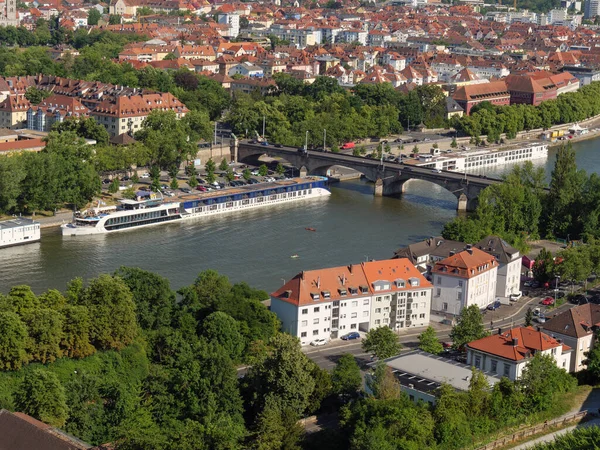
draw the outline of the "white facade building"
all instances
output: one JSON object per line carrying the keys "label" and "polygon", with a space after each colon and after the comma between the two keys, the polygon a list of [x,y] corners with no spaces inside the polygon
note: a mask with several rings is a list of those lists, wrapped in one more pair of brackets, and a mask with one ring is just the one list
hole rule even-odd
{"label": "white facade building", "polygon": [[240,29],[240,16],[237,14],[231,14],[219,14],[217,18],[218,23],[228,25],[228,37],[235,38],[239,35]]}
{"label": "white facade building", "polygon": [[496,296],[502,299],[507,299],[512,294],[517,294],[520,290],[520,282],[522,258],[518,250],[514,248],[497,236],[488,236],[476,244],[475,247],[495,257],[498,265],[496,288]]}
{"label": "white facade building", "polygon": [[496,299],[496,285],[498,264],[494,257],[478,249],[468,245],[466,250],[462,251],[436,263],[432,271],[432,278],[434,289],[432,304],[432,309],[447,314],[458,315],[463,308],[474,305],[481,309],[485,308]]}
{"label": "white facade building", "polygon": [[428,326],[432,286],[407,259],[395,259],[301,272],[271,295],[271,309],[281,321],[283,330],[299,338],[303,346],[317,339],[333,339],[354,331],[366,331],[381,326],[387,326],[395,330],[411,327]]}
{"label": "white facade building", "polygon": [[521,378],[523,371],[535,354],[550,355],[554,358],[556,365],[566,371],[570,371],[572,349],[558,340],[531,327],[517,327],[503,333],[493,335],[468,343],[466,347],[467,351],[467,363],[484,372],[493,375],[504,376],[513,381]]}

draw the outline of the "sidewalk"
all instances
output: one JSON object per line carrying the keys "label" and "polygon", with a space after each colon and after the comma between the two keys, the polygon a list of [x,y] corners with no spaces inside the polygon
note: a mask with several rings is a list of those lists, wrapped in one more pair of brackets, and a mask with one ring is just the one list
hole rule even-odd
{"label": "sidewalk", "polygon": [[32,219],[40,222],[40,227],[43,228],[58,227],[65,223],[71,222],[74,214],[70,211],[59,211],[53,216],[31,216]]}

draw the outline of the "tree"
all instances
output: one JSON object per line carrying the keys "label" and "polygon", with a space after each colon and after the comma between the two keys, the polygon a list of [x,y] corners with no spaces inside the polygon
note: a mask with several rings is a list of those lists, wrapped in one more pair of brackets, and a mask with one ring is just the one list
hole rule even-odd
{"label": "tree", "polygon": [[118,192],[119,191],[120,183],[117,177],[114,179],[113,179],[109,186],[109,190],[108,188],[109,193],[114,194]]}
{"label": "tree", "polygon": [[205,166],[206,174],[207,172],[206,178],[208,183],[212,183],[216,180],[214,173],[216,169],[216,166],[214,162],[211,157],[206,163]]}
{"label": "tree", "polygon": [[92,26],[93,25],[98,25],[98,21],[99,21],[101,17],[101,13],[95,8],[93,8],[89,10],[88,15],[88,25]]}
{"label": "tree", "polygon": [[117,25],[121,23],[121,16],[119,15],[114,14],[110,14],[109,19],[109,25]]}
{"label": "tree", "polygon": [[187,182],[188,186],[192,189],[196,188],[197,185],[198,187],[198,181],[196,177],[194,176],[189,177],[189,178]]}
{"label": "tree", "polygon": [[245,346],[244,338],[240,332],[240,323],[224,312],[217,311],[207,316],[200,326],[201,335],[205,337],[209,342],[222,346],[233,362],[238,362],[240,359]]}
{"label": "tree", "polygon": [[524,321],[525,319],[524,326],[527,327],[532,325],[533,313],[531,307],[528,307],[526,311]]}
{"label": "tree", "polygon": [[543,284],[550,281],[554,278],[555,270],[554,258],[551,252],[545,248],[542,248],[539,253],[533,265],[532,270],[534,277],[539,283]]}
{"label": "tree", "polygon": [[16,370],[20,369],[22,365],[28,361],[29,359],[26,349],[28,335],[26,326],[15,313],[7,311],[0,311],[0,329],[3,331],[0,334],[0,369],[5,370]]}
{"label": "tree", "polygon": [[272,350],[266,358],[251,368],[248,375],[249,388],[252,393],[252,401],[253,411],[262,411],[267,403],[267,397],[272,396],[280,399],[282,408],[289,408],[297,417],[305,411],[309,405],[311,396],[315,387],[314,380],[311,375],[311,364],[307,357],[301,350],[298,339],[288,334],[280,333],[272,338],[268,343]]}
{"label": "tree", "polygon": [[413,148],[413,154],[417,155],[419,152],[419,148],[416,144]]}
{"label": "tree", "polygon": [[383,326],[381,327],[375,328],[366,333],[365,337],[362,342],[362,347],[365,352],[370,353],[381,359],[385,359],[398,354],[402,347],[398,340],[398,337],[389,327]]}
{"label": "tree", "polygon": [[444,349],[442,345],[439,341],[437,337],[436,333],[433,327],[429,326],[423,333],[419,335],[419,348],[424,351],[436,355],[442,353]]}
{"label": "tree", "polygon": [[68,417],[68,410],[64,388],[55,374],[45,369],[36,369],[26,373],[25,377],[19,388],[15,397],[15,404],[18,410],[24,413],[32,416],[52,426],[58,427],[62,427],[65,423]]}
{"label": "tree", "polygon": [[86,118],[68,118],[62,122],[58,122],[53,125],[52,130],[61,133],[68,131],[75,132],[80,138],[95,140],[97,144],[104,145],[108,145],[110,137],[105,127],[97,123],[95,119],[91,117]]}
{"label": "tree", "polygon": [[264,164],[262,164],[259,168],[259,175],[262,176],[266,176],[268,173],[268,169],[266,165]]}
{"label": "tree", "polygon": [[32,86],[32,87],[27,88],[26,93],[25,91],[25,96],[29,102],[33,105],[37,105],[47,98],[53,94],[49,91],[39,89]]}
{"label": "tree", "polygon": [[251,448],[258,450],[274,450],[278,449],[301,450],[300,441],[302,436],[303,430],[298,423],[297,416],[294,411],[282,404],[280,399],[272,395],[268,395],[265,402],[265,405],[258,418],[257,423],[254,444]]}
{"label": "tree", "polygon": [[223,172],[227,170],[228,168],[228,164],[226,159],[224,158],[222,158],[222,159],[219,166],[219,170],[223,171]]}
{"label": "tree", "polygon": [[276,168],[276,172],[280,175],[283,175],[285,173],[285,169],[283,165],[280,163],[279,162]]}
{"label": "tree", "polygon": [[242,174],[243,178],[247,181],[250,180],[251,176],[252,176],[250,171],[247,167],[246,169],[244,169]]}
{"label": "tree", "polygon": [[57,311],[51,309],[41,308],[32,311],[25,315],[23,319],[28,329],[29,338],[28,341],[28,350],[31,358],[44,364],[48,362],[52,362],[61,357],[62,353],[60,345],[63,335],[63,324],[61,314]]}
{"label": "tree", "polygon": [[587,370],[588,374],[592,376],[593,380],[597,381],[600,377],[600,345],[594,345],[590,350],[584,353],[585,357],[587,358],[585,362],[587,366]]}
{"label": "tree", "polygon": [[98,347],[102,349],[115,349],[119,350],[132,343],[137,334],[137,325],[135,311],[135,305],[129,288],[121,278],[104,274],[92,280],[83,293],[80,302],[88,308],[92,320],[90,333],[91,341]]}
{"label": "tree", "polygon": [[401,386],[392,370],[388,365],[381,361],[379,361],[376,366],[373,374],[369,377],[367,382],[369,388],[373,394],[374,397],[380,400],[388,400],[399,399],[401,396]]}
{"label": "tree", "polygon": [[450,145],[453,149],[457,148],[458,146],[457,142],[456,137],[453,137],[453,138]]}
{"label": "tree", "polygon": [[61,310],[63,325],[61,346],[64,356],[71,358],[83,358],[94,354],[96,350],[90,342],[91,319],[88,310],[85,306],[67,305]]}
{"label": "tree", "polygon": [[235,179],[235,175],[232,169],[230,168],[228,168],[225,174],[225,178],[229,183]]}
{"label": "tree", "polygon": [[359,367],[353,355],[349,354],[345,354],[341,356],[332,372],[332,377],[333,391],[343,399],[347,400],[355,396],[362,383],[362,379]]}
{"label": "tree", "polygon": [[171,180],[170,185],[169,185],[172,190],[176,190],[179,188],[179,184],[177,178],[175,177],[174,176]]}
{"label": "tree", "polygon": [[455,349],[461,349],[470,342],[484,337],[488,334],[484,327],[481,313],[477,305],[471,305],[462,309],[458,318],[458,322],[452,329],[450,335]]}

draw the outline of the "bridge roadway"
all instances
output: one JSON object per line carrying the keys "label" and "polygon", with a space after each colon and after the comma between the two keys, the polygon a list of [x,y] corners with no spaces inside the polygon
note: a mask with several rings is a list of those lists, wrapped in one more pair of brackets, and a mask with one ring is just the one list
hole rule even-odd
{"label": "bridge roadway", "polygon": [[261,156],[278,157],[287,161],[300,171],[301,176],[312,175],[326,175],[328,169],[335,165],[345,167],[359,171],[369,180],[375,183],[374,195],[397,195],[405,191],[407,181],[417,179],[427,181],[443,187],[453,194],[458,199],[457,210],[471,211],[476,208],[478,195],[484,189],[493,184],[500,183],[500,179],[482,177],[449,171],[439,171],[401,163],[389,162],[358,156],[337,153],[313,151],[301,152],[297,148],[268,146],[248,141],[239,141],[232,139],[231,144],[232,158],[240,162],[255,162]]}

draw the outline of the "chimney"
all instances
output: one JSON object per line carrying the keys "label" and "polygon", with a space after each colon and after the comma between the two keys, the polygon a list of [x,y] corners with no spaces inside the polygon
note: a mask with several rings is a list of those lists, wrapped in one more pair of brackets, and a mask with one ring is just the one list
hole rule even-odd
{"label": "chimney", "polygon": [[318,276],[317,281],[317,288],[320,288],[320,276]]}
{"label": "chimney", "polygon": [[345,273],[344,275],[343,273],[341,283],[343,287],[345,284],[346,280]]}
{"label": "chimney", "polygon": [[449,252],[449,256],[454,256],[455,255],[455,251],[453,250]]}
{"label": "chimney", "polygon": [[541,332],[541,328],[542,327],[538,326],[536,327],[538,332]]}
{"label": "chimney", "polygon": [[498,335],[501,335],[502,333],[502,328],[500,327],[498,327]]}
{"label": "chimney", "polygon": [[512,341],[512,345],[515,347],[519,346],[518,345],[518,338],[513,338]]}
{"label": "chimney", "polygon": [[300,276],[301,280],[304,280],[304,271],[302,271]]}
{"label": "chimney", "polygon": [[352,274],[353,272],[353,266],[351,263],[348,267],[349,273]]}

